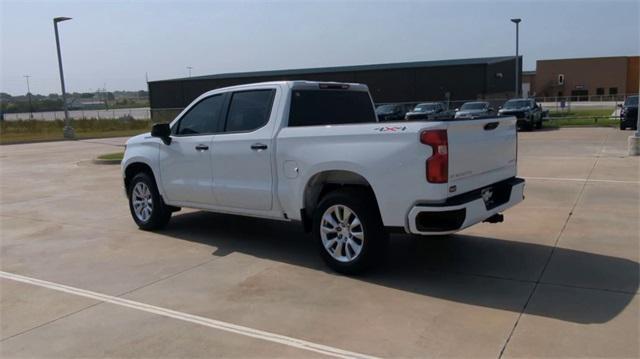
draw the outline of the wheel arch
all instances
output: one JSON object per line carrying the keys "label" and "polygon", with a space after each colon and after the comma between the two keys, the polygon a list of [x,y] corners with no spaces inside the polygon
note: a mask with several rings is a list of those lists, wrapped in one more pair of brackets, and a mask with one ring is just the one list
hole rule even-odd
{"label": "wheel arch", "polygon": [[309,178],[304,187],[301,211],[301,218],[305,231],[310,231],[313,212],[325,195],[330,192],[339,188],[352,187],[360,188],[368,193],[375,202],[379,213],[379,205],[372,185],[364,176],[351,170],[341,170],[335,169],[333,170],[324,170],[316,173]]}
{"label": "wheel arch", "polygon": [[128,189],[132,179],[134,178],[136,174],[141,173],[146,173],[150,175],[155,182],[158,189],[160,190],[160,186],[158,186],[158,182],[154,172],[151,166],[144,162],[140,161],[133,161],[127,164],[123,171],[124,177],[124,183],[125,189],[128,195]]}

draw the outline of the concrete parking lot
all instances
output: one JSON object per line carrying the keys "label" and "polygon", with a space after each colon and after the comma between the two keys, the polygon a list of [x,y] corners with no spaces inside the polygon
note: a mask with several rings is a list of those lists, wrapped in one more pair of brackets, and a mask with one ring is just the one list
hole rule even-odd
{"label": "concrete parking lot", "polygon": [[119,166],[94,165],[90,160],[100,153],[117,151],[125,138],[4,146],[0,148],[1,194],[0,357],[308,357],[312,356],[439,357],[639,357],[639,275],[640,159],[626,156],[627,133],[610,128],[567,128],[519,134],[519,173],[527,179],[525,202],[506,213],[504,224],[481,224],[448,238],[428,238],[394,235],[386,263],[359,278],[332,274],[322,263],[310,238],[297,225],[187,210],[175,214],[168,228],[156,233],[139,231],[131,219],[122,191]]}

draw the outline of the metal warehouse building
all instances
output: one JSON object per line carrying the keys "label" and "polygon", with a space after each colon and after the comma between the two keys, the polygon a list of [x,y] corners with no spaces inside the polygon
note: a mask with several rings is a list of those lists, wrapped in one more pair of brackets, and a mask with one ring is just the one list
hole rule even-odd
{"label": "metal warehouse building", "polygon": [[152,116],[155,121],[166,121],[204,92],[223,87],[249,83],[283,80],[335,81],[340,82],[362,83],[367,84],[376,103],[433,101],[455,101],[512,97],[514,93],[514,79],[515,58],[511,56],[497,57],[416,62],[320,68],[269,71],[223,74],[154,81],[148,83]]}

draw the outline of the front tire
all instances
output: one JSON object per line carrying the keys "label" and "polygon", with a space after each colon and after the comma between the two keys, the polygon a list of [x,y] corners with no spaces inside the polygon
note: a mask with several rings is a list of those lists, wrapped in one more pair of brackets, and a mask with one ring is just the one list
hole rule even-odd
{"label": "front tire", "polygon": [[535,128],[538,129],[542,129],[543,125],[543,120],[540,118],[536,124]]}
{"label": "front tire", "polygon": [[132,217],[140,229],[147,230],[153,230],[163,228],[169,222],[172,211],[164,202],[161,197],[154,179],[149,174],[142,172],[134,176],[128,187],[129,206]]}
{"label": "front tire", "polygon": [[363,271],[381,259],[388,241],[388,235],[384,230],[377,204],[368,191],[356,189],[340,189],[329,193],[322,199],[313,216],[313,233],[322,257],[329,267],[338,272],[346,274],[355,274]]}

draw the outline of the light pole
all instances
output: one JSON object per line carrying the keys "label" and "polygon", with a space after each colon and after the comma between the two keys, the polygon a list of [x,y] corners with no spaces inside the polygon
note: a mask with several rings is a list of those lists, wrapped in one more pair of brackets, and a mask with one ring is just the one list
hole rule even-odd
{"label": "light pole", "polygon": [[192,75],[192,68],[191,66],[187,66],[189,77],[193,76]]}
{"label": "light pole", "polygon": [[71,139],[75,139],[75,132],[69,120],[65,87],[63,70],[61,54],[59,37],[58,30],[58,23],[64,21],[72,19],[68,17],[57,17],[53,19],[53,20],[57,50],[57,54],[58,60],[62,94],[63,101],[64,117],[65,115],[63,134],[64,138]]}
{"label": "light pole", "polygon": [[517,18],[513,19],[511,19],[512,22],[516,24],[516,44],[515,65],[515,93],[516,97],[519,97],[520,92],[519,83],[519,24],[521,21],[521,19]]}
{"label": "light pole", "polygon": [[29,75],[22,76],[26,78],[27,88],[27,92],[29,104],[30,114],[30,119],[33,119],[33,113],[32,98],[30,90],[29,78],[32,77]]}

